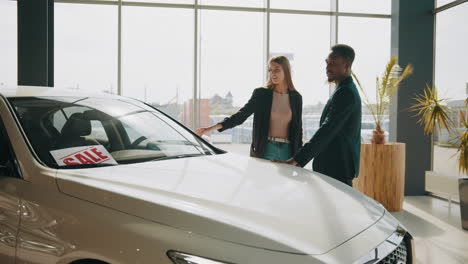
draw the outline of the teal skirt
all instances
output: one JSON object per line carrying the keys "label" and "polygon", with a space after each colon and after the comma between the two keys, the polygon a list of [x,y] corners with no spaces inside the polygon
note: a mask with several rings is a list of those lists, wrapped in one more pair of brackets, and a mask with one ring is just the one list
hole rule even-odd
{"label": "teal skirt", "polygon": [[267,160],[288,160],[292,155],[291,156],[290,144],[288,143],[276,142],[272,141],[268,141],[267,145],[266,146],[266,150],[264,155],[263,158]]}

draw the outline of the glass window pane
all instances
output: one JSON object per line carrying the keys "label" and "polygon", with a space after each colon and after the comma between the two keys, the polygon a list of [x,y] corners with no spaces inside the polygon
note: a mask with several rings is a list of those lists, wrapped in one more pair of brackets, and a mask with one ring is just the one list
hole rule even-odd
{"label": "glass window pane", "polygon": [[193,95],[193,71],[194,35],[193,31],[194,15],[193,10],[187,9],[144,7],[124,7],[122,11],[122,79],[123,85],[122,89],[123,95],[140,99],[154,106],[168,114],[177,120],[181,121],[190,126],[189,120],[184,119],[183,106]]}
{"label": "glass window pane", "polygon": [[391,0],[339,0],[338,8],[340,12],[365,13],[380,14],[391,14]]}
{"label": "glass window pane", "polygon": [[440,7],[444,5],[448,4],[452,2],[455,2],[455,0],[436,0],[436,7]]}
{"label": "glass window pane", "polygon": [[313,0],[315,1],[307,0],[289,0],[287,1],[283,0],[271,0],[270,5],[271,8],[280,9],[290,9],[303,10],[324,11],[330,11],[330,0]]}
{"label": "glass window pane", "polygon": [[[304,142],[308,141],[318,129],[321,112],[329,97],[329,87],[327,80],[324,60],[330,52],[330,18],[325,16],[300,15],[290,14],[271,14],[271,35],[270,48],[272,55],[285,55],[290,59],[291,63],[293,81],[297,90],[303,95],[303,130]],[[289,29],[302,27],[310,29],[306,32]]]}
{"label": "glass window pane", "polygon": [[54,66],[55,70],[55,87],[69,88],[117,93],[117,6],[99,5],[69,4],[55,3],[54,9],[55,17],[55,62]]}
{"label": "glass window pane", "polygon": [[[468,54],[465,52],[468,41],[468,29],[466,26],[466,15],[468,12],[468,2],[455,7],[441,12],[437,14],[436,33],[435,70],[435,85],[438,91],[439,98],[444,98],[448,99],[446,103],[449,109],[450,116],[456,125],[458,133],[463,131],[462,118],[466,119],[468,115],[464,109],[464,103],[468,95],[468,69],[465,64],[468,59]],[[458,134],[454,132],[449,133],[446,129],[442,129],[440,133],[436,133],[434,137],[434,156],[433,169],[435,173],[456,177],[460,176],[467,177],[468,175],[460,175],[458,171],[457,154],[456,156],[458,144],[455,139]]]}
{"label": "glass window pane", "polygon": [[[249,99],[254,89],[264,85],[263,79],[266,72],[264,58],[264,13],[203,10],[200,13],[200,36],[201,40],[200,49],[200,92],[201,96],[200,107],[200,125],[204,126],[216,123],[240,109]],[[248,155],[252,132],[252,116],[244,124],[221,133],[215,132],[211,136],[212,141],[217,144],[222,142],[244,144],[240,149],[241,153]],[[224,145],[220,147],[227,149],[228,145]]]}
{"label": "glass window pane", "polygon": [[152,3],[156,3],[173,4],[194,4],[194,0],[124,0],[127,2],[139,2]]}
{"label": "glass window pane", "polygon": [[199,0],[197,4],[204,5],[227,6],[246,7],[264,7],[265,5],[265,1],[263,0]]}
{"label": "glass window pane", "polygon": [[[339,17],[339,43],[348,44],[355,50],[356,56],[353,65],[353,71],[359,79],[371,103],[375,103],[376,87],[375,83],[378,76],[380,79],[390,58],[391,24],[391,19]],[[374,127],[374,119],[363,103],[362,130],[362,139],[367,142],[371,140],[372,134]],[[389,121],[388,114],[383,121],[383,128],[386,132],[386,136],[388,141]],[[364,104],[365,97],[361,95]]]}
{"label": "glass window pane", "polygon": [[17,85],[17,1],[0,1],[0,59],[0,87],[11,86]]}

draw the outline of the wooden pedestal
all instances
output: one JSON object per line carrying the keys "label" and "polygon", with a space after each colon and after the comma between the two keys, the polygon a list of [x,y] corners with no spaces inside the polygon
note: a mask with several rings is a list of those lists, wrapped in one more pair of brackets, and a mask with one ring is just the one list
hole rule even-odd
{"label": "wooden pedestal", "polygon": [[375,144],[367,143],[361,143],[361,156],[359,177],[353,181],[353,187],[370,197],[381,203],[388,211],[397,211],[401,210],[404,197],[405,163],[405,143],[399,143]]}

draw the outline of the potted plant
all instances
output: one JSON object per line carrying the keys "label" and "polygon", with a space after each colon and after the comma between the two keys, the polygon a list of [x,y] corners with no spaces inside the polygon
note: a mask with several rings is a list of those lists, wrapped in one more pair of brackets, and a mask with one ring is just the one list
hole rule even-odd
{"label": "potted plant", "polygon": [[373,130],[371,143],[361,142],[361,162],[360,166],[359,177],[354,180],[353,185],[358,190],[379,202],[389,211],[399,211],[402,207],[404,196],[405,164],[405,143],[385,143],[385,131],[383,130],[382,123],[384,116],[387,112],[392,98],[402,81],[412,74],[413,70],[412,65],[408,65],[403,69],[398,65],[396,57],[391,57],[381,78],[376,77],[376,95],[375,102],[370,101],[357,76],[353,73],[355,79],[361,92],[365,106],[368,108],[374,119],[375,123],[375,129]]}
{"label": "potted plant", "polygon": [[403,70],[397,63],[397,57],[392,56],[387,64],[386,68],[381,78],[376,77],[376,99],[375,103],[370,101],[357,76],[353,72],[353,75],[364,98],[364,103],[374,118],[375,124],[375,131],[374,129],[371,142],[374,144],[385,144],[385,132],[382,128],[382,122],[384,115],[388,110],[393,96],[399,87],[401,82],[413,73],[413,68],[411,64],[407,65]]}
{"label": "potted plant", "polygon": [[[427,83],[423,94],[418,95],[414,98],[416,102],[409,109],[418,113],[415,114],[420,118],[417,122],[424,126],[424,131],[425,135],[432,134],[437,128],[440,132],[443,128],[455,134],[454,139],[455,144],[458,146],[456,154],[458,157],[458,169],[461,174],[468,174],[468,121],[466,115],[468,108],[468,98],[465,99],[464,110],[459,113],[462,126],[461,132],[457,130],[457,125],[450,117],[448,107],[442,103],[448,99],[439,99],[436,88],[432,89]],[[468,178],[459,178],[459,191],[460,205],[462,221],[462,225],[464,229],[468,229]]]}

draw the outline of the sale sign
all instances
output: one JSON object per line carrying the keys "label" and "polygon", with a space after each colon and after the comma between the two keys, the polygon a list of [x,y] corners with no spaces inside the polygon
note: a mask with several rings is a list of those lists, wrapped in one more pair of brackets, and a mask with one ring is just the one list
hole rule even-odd
{"label": "sale sign", "polygon": [[86,164],[118,164],[102,145],[94,145],[92,146],[85,146],[77,147],[55,150],[50,152],[59,166],[75,165]]}

